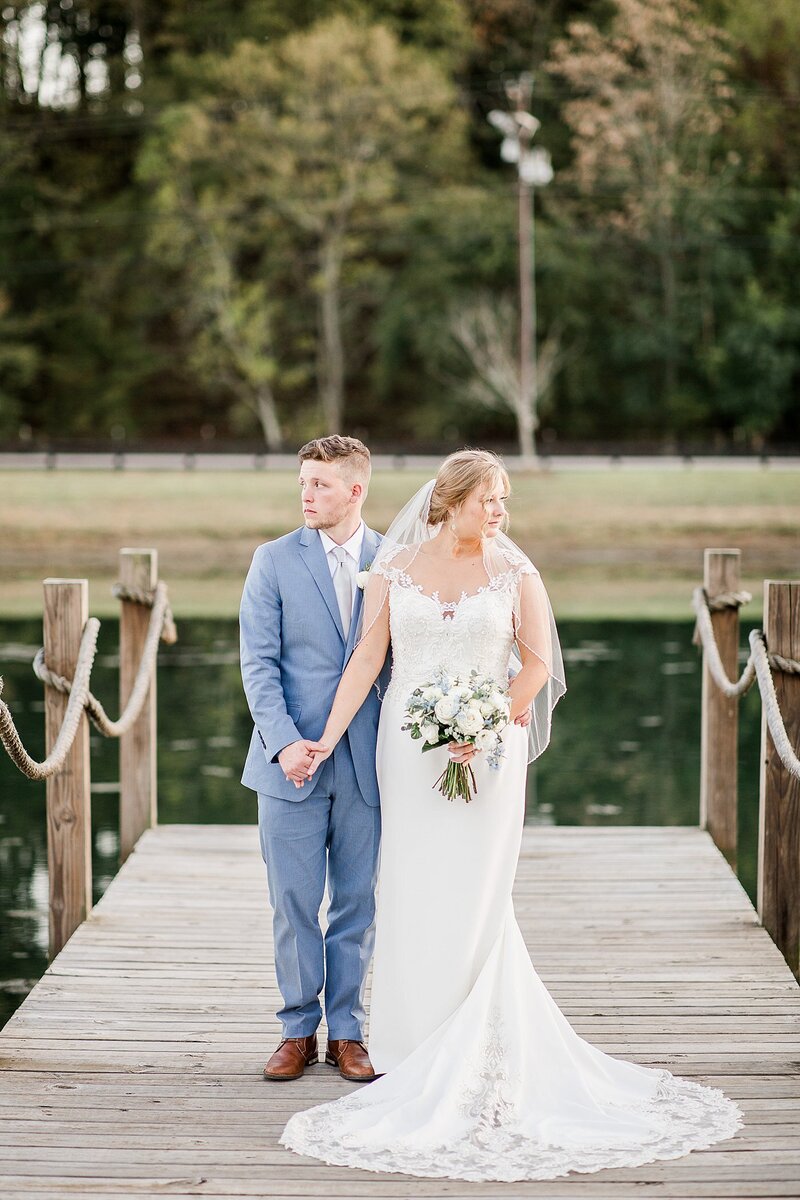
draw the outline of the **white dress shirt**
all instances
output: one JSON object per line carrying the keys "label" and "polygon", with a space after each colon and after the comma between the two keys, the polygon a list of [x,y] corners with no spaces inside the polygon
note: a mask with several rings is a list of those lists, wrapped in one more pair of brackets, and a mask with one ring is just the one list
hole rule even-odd
{"label": "white dress shirt", "polygon": [[[359,569],[365,528],[363,519],[358,528],[352,536],[341,546],[354,561],[355,566],[353,576]],[[332,577],[338,563],[335,556],[332,552],[338,545],[320,528],[319,534],[326,557],[331,575]]]}

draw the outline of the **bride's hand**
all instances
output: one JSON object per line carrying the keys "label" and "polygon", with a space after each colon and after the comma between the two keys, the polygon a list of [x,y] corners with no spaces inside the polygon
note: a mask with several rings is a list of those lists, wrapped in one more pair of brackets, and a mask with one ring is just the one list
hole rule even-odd
{"label": "bride's hand", "polygon": [[312,762],[308,770],[308,779],[312,777],[318,768],[326,759],[330,757],[333,752],[333,747],[326,746],[322,743],[319,743],[317,748],[312,752]]}
{"label": "bride's hand", "polygon": [[449,755],[452,761],[457,762],[469,763],[478,751],[476,747],[471,743],[457,743],[451,741],[448,745],[448,749]]}
{"label": "bride's hand", "polygon": [[513,719],[513,723],[521,727],[527,727],[530,725],[532,718],[532,714],[530,706],[529,706],[520,713]]}

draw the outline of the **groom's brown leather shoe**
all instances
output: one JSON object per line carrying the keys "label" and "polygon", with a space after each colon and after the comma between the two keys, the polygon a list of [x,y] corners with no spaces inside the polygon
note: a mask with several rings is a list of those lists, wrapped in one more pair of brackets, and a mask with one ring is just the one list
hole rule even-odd
{"label": "groom's brown leather shoe", "polygon": [[327,1044],[326,1063],[337,1066],[342,1077],[346,1080],[360,1082],[367,1082],[378,1078],[371,1064],[366,1047],[363,1042],[344,1039],[329,1039]]}
{"label": "groom's brown leather shoe", "polygon": [[283,1039],[264,1067],[263,1075],[267,1080],[281,1081],[295,1080],[302,1076],[306,1066],[318,1063],[318,1050],[316,1033],[307,1037]]}

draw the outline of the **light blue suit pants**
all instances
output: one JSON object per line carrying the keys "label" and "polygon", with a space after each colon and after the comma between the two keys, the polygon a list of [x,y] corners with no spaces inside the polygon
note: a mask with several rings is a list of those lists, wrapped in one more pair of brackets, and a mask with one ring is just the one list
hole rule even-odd
{"label": "light blue suit pants", "polygon": [[[311,794],[296,802],[258,792],[259,832],[262,856],[266,865],[274,932],[276,973],[284,1006],[278,1013],[285,1037],[306,1037],[315,1032],[322,1016],[320,997],[323,987],[329,1038],[362,1040],[365,1015],[363,996],[374,940],[375,891],[380,835],[380,808],[368,806],[361,796],[346,738],[319,770],[319,781]],[[319,917],[327,876],[329,898],[328,927],[323,939]]]}

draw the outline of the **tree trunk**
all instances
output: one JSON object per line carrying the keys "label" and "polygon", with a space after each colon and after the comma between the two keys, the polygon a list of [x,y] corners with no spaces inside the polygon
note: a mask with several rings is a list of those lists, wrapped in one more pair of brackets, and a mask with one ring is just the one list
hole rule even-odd
{"label": "tree trunk", "polygon": [[344,356],[341,332],[341,286],[342,238],[339,230],[329,230],[324,233],[320,249],[320,278],[319,311],[321,331],[318,360],[318,390],[327,434],[340,433],[343,415],[344,369]]}
{"label": "tree trunk", "polygon": [[517,421],[517,429],[520,454],[523,459],[534,460],[536,453],[534,439],[534,425],[532,409],[529,404],[521,404],[514,407]]}
{"label": "tree trunk", "polygon": [[257,412],[266,444],[269,451],[277,451],[281,449],[282,443],[282,432],[272,389],[268,384],[262,384],[256,391],[255,395]]}
{"label": "tree trunk", "polygon": [[664,400],[667,405],[674,398],[677,386],[677,283],[673,251],[673,240],[670,235],[670,230],[664,227],[663,223],[659,235],[659,257],[662,292],[662,306],[665,328],[664,381]]}

